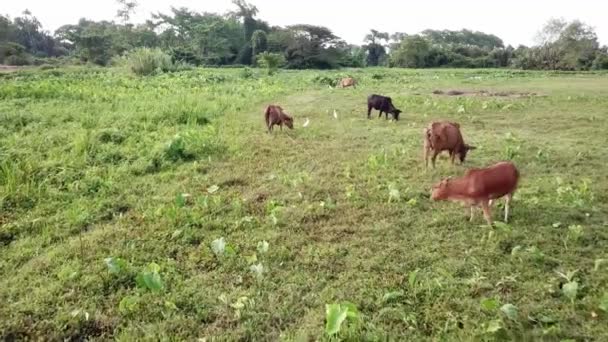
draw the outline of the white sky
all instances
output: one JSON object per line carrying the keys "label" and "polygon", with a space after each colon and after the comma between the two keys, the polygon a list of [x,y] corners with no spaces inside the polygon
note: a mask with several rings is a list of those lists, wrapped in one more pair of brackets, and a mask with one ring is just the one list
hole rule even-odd
{"label": "white sky", "polygon": [[[274,25],[282,26],[301,23],[325,26],[350,43],[360,44],[368,31],[373,28],[380,31],[416,33],[428,28],[457,30],[467,28],[497,35],[507,44],[515,46],[519,44],[532,45],[535,34],[550,17],[562,17],[568,20],[579,19],[595,28],[601,43],[608,44],[608,2],[601,0],[504,0],[500,1],[482,0],[376,0],[367,1],[345,0],[251,0],[259,9],[258,17]],[[62,24],[74,24],[82,17],[95,20],[113,20],[119,5],[113,0],[1,0],[0,13],[15,17],[28,8],[42,23],[44,28],[52,32]],[[163,12],[168,13],[171,6],[178,7],[187,7],[193,10],[222,13],[234,8],[230,0],[139,0],[140,6],[132,21],[141,23],[150,17],[150,13]]]}

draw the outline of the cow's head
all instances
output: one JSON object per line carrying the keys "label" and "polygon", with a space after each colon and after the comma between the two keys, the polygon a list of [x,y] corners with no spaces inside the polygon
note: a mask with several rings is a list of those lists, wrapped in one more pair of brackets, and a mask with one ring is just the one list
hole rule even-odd
{"label": "cow's head", "polygon": [[450,179],[451,178],[447,178],[432,186],[431,195],[431,199],[435,201],[446,200],[448,197],[449,191],[448,191]]}
{"label": "cow's head", "polygon": [[475,146],[471,146],[467,144],[464,144],[458,153],[459,157],[461,163],[464,163],[467,155],[468,151],[473,150],[477,149],[476,148]]}
{"label": "cow's head", "polygon": [[394,118],[397,122],[399,120],[399,116],[402,111],[398,109],[394,108],[392,112]]}
{"label": "cow's head", "polygon": [[283,120],[283,121],[288,128],[293,129],[293,123],[294,119],[290,116],[286,115],[285,116]]}

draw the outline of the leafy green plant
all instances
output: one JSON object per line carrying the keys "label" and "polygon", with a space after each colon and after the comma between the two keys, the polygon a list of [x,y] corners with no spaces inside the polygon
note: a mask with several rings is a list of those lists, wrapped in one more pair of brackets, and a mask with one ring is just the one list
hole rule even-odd
{"label": "leafy green plant", "polygon": [[266,240],[258,242],[257,247],[257,251],[262,254],[264,254],[268,252],[269,248],[269,244]]}
{"label": "leafy green plant", "polygon": [[568,272],[566,274],[559,272],[555,272],[567,282],[562,285],[562,292],[564,296],[570,300],[571,304],[573,304],[578,294],[579,286],[578,282],[573,278],[578,271],[579,270],[574,270],[576,271]]}
{"label": "leafy green plant", "polygon": [[139,288],[146,289],[156,292],[160,291],[164,289],[164,285],[160,275],[160,266],[155,263],[150,263],[137,275],[136,280],[137,285]]}
{"label": "leafy green plant", "polygon": [[516,306],[512,304],[504,304],[500,309],[503,314],[505,314],[506,317],[512,321],[517,321],[518,315],[518,310]]}
{"label": "leafy green plant", "polygon": [[567,250],[568,246],[568,241],[575,242],[573,243],[578,242],[583,235],[584,234],[584,230],[582,226],[580,225],[570,225],[568,228],[568,232],[565,239],[564,240],[564,245]]}
{"label": "leafy green plant", "polygon": [[265,270],[264,266],[260,263],[258,263],[250,266],[250,270],[258,280],[261,280],[265,271]]}
{"label": "leafy green plant", "polygon": [[120,258],[109,257],[109,258],[104,259],[105,262],[108,268],[108,271],[112,274],[119,274],[123,272],[127,269],[127,265],[128,266],[126,261]]}
{"label": "leafy green plant", "polygon": [[601,310],[607,313],[608,313],[608,292],[605,292],[600,300],[600,302],[598,306]]}
{"label": "leafy green plant", "polygon": [[340,304],[326,304],[326,322],[325,331],[327,335],[332,336],[337,335],[341,331],[342,325],[347,320],[351,322],[358,322],[359,318],[359,313],[355,305],[348,302],[344,302]]}
{"label": "leafy green plant", "polygon": [[576,207],[583,207],[593,203],[595,197],[590,187],[590,180],[582,180],[578,185],[574,184],[568,184],[560,177],[556,177],[557,189],[556,187],[557,194],[557,198],[559,202],[565,204],[572,205]]}
{"label": "leafy green plant", "polygon": [[494,311],[499,307],[499,301],[493,298],[484,298],[481,302],[480,304],[481,308],[487,311],[493,312]]}
{"label": "leafy green plant", "polygon": [[139,297],[135,295],[130,295],[132,296],[127,296],[123,297],[119,304],[119,311],[123,314],[128,314],[132,313],[136,311],[140,301]]}
{"label": "leafy green plant", "polygon": [[267,52],[263,52],[256,56],[256,60],[259,66],[266,69],[268,75],[272,75],[276,73],[276,72],[285,62],[285,58],[282,54],[276,53]]}
{"label": "leafy green plant", "polygon": [[158,48],[154,49],[146,48],[145,47],[132,50],[127,54],[126,59],[128,65],[132,72],[141,76],[170,71],[174,67],[170,56]]}

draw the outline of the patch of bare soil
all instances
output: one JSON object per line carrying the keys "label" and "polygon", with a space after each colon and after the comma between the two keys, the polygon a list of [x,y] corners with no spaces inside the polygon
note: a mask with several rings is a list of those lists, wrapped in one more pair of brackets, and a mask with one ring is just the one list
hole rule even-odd
{"label": "patch of bare soil", "polygon": [[446,91],[440,90],[434,90],[433,94],[437,95],[450,96],[473,96],[496,97],[509,97],[514,98],[525,97],[540,96],[536,93],[532,92],[518,92],[510,91],[498,92],[494,92],[483,90],[478,91],[456,90],[450,90]]}

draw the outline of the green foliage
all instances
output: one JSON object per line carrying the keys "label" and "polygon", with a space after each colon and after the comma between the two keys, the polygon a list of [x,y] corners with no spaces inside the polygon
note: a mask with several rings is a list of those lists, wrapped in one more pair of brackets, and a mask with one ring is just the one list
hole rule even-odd
{"label": "green foliage", "polygon": [[608,292],[605,292],[600,300],[600,302],[598,306],[601,310],[607,313],[608,313]]}
{"label": "green foliage", "polygon": [[273,75],[285,62],[284,56],[280,54],[267,52],[263,52],[256,56],[256,60],[259,66],[266,69],[268,75]]}
{"label": "green foliage", "polygon": [[427,40],[419,36],[407,36],[401,43],[396,51],[391,54],[391,66],[411,68],[419,68],[427,66],[427,60],[430,54],[431,47]]}
{"label": "green foliage", "polygon": [[518,317],[518,311],[517,307],[512,304],[505,304],[500,308],[501,312],[505,314],[506,317],[512,321],[517,321]]}
{"label": "green foliage", "polygon": [[359,320],[359,313],[355,305],[349,302],[345,302],[341,304],[326,304],[326,318],[325,333],[330,336],[336,335],[342,330],[342,325],[345,321],[356,322]]}
{"label": "green foliage", "polygon": [[156,292],[160,291],[164,289],[164,285],[160,275],[160,266],[155,263],[150,263],[139,273],[136,278],[136,282],[138,287],[143,289],[147,289],[151,291]]}
{"label": "green foliage", "polygon": [[486,310],[487,311],[493,311],[497,310],[499,306],[499,302],[496,299],[492,298],[486,298],[482,300],[480,306],[481,304],[482,309]]}
{"label": "green foliage", "polygon": [[131,71],[137,75],[143,76],[144,75],[150,75],[169,71],[174,67],[170,56],[159,49],[139,48],[129,52],[126,57],[128,65]]}
{"label": "green foliage", "polygon": [[140,302],[140,298],[137,296],[124,296],[126,297],[122,298],[119,304],[119,310],[123,315],[127,315],[136,311]]}
{"label": "green foliage", "polygon": [[126,261],[120,258],[116,258],[110,257],[104,260],[108,268],[108,271],[112,274],[119,274],[123,272],[127,269],[127,265]]}

